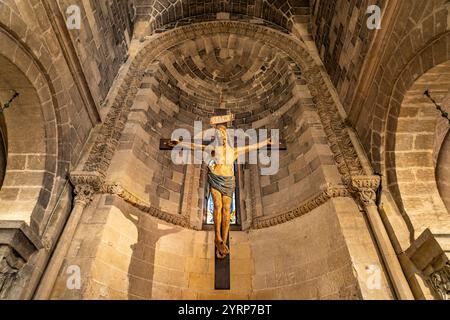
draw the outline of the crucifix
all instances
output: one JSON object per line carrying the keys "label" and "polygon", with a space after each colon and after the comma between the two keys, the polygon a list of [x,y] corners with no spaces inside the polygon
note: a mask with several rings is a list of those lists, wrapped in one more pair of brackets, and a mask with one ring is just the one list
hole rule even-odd
{"label": "crucifix", "polygon": [[215,290],[230,290],[230,247],[229,240],[230,220],[231,212],[230,207],[236,187],[234,165],[239,156],[266,147],[271,150],[277,149],[282,150],[286,150],[284,142],[274,145],[271,138],[265,140],[265,141],[250,145],[234,147],[234,144],[229,141],[230,138],[227,132],[230,125],[234,119],[234,115],[223,109],[216,109],[216,115],[210,119],[210,124],[215,127],[214,146],[207,141],[197,144],[192,142],[178,141],[173,141],[170,139],[161,139],[160,144],[160,150],[171,150],[176,147],[181,147],[187,149],[193,150],[197,148],[203,151],[207,150],[211,155],[207,162],[208,168],[208,181],[209,189],[212,195],[214,207],[215,261]]}

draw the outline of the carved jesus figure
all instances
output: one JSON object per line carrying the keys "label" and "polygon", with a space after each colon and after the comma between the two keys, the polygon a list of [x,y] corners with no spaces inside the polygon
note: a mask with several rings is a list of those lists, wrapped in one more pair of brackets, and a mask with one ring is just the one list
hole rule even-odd
{"label": "carved jesus figure", "polygon": [[229,142],[229,138],[227,134],[227,128],[223,125],[217,125],[216,136],[218,142],[211,146],[198,145],[194,143],[179,142],[171,142],[172,146],[180,145],[191,149],[197,148],[206,149],[211,152],[212,158],[208,164],[208,181],[214,204],[214,226],[215,236],[216,256],[220,259],[224,259],[229,253],[229,249],[227,245],[227,241],[229,233],[231,216],[230,209],[232,198],[236,188],[236,184],[233,166],[240,155],[259,149],[272,144],[271,138],[256,144],[243,147],[233,147]]}

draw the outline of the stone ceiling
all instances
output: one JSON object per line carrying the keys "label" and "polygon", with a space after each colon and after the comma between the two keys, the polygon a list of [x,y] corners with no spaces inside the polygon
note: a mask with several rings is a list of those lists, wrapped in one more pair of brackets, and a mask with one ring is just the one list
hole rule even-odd
{"label": "stone ceiling", "polygon": [[230,13],[229,19],[233,20],[258,19],[263,24],[287,31],[292,29],[293,22],[303,18],[309,15],[309,0],[134,0],[138,20],[150,22],[150,29],[159,31],[174,27],[201,21],[208,21],[217,19],[217,13]]}
{"label": "stone ceiling", "polygon": [[236,116],[238,124],[248,123],[264,117],[276,111],[292,98],[294,85],[300,81],[301,70],[288,56],[278,49],[251,38],[240,35],[220,33],[216,35],[200,37],[194,40],[185,41],[167,50],[157,59],[158,67],[154,74],[158,84],[152,83],[152,89],[182,108],[201,116],[207,116],[213,113],[216,108],[223,108],[230,109]]}

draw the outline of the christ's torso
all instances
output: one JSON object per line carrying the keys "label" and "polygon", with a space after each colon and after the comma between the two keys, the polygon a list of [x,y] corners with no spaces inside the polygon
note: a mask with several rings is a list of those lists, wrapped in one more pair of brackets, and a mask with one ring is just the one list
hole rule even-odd
{"label": "christ's torso", "polygon": [[214,159],[214,165],[210,167],[211,172],[216,175],[221,176],[234,176],[234,171],[233,167],[236,159],[236,153],[233,147],[227,145],[227,147],[219,146],[215,146],[213,150],[215,155],[213,159]]}

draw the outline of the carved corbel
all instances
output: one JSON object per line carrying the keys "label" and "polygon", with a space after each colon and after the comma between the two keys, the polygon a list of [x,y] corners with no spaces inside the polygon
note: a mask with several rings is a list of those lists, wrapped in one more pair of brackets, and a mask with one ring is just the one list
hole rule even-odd
{"label": "carved corbel", "polygon": [[376,205],[376,193],[380,185],[381,181],[380,176],[356,176],[351,178],[351,191],[362,205],[363,207],[374,206]]}

